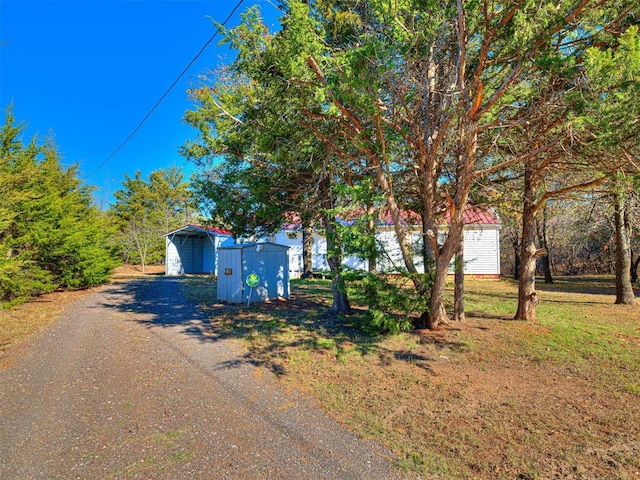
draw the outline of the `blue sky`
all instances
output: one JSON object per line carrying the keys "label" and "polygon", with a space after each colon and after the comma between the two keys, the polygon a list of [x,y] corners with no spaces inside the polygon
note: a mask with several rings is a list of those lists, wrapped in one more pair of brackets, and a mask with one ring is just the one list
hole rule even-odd
{"label": "blue sky", "polygon": [[[194,107],[185,90],[197,83],[198,76],[219,65],[232,61],[232,53],[225,47],[218,47],[218,35],[130,141],[102,167],[95,171],[130,134],[215,32],[212,19],[221,23],[235,7],[237,0],[67,0],[0,0],[0,105],[4,124],[4,111],[12,103],[15,117],[26,124],[25,143],[36,133],[40,140],[52,134],[65,165],[78,164],[81,178],[94,187],[97,205],[106,208],[116,190],[120,189],[125,173],[131,176],[139,169],[145,178],[152,170],[174,166],[183,169],[187,178],[194,168],[178,153],[178,147],[197,133],[181,122],[185,110]],[[257,3],[272,29],[276,29],[279,12],[268,0],[245,0],[226,26],[237,26],[242,11]]]}

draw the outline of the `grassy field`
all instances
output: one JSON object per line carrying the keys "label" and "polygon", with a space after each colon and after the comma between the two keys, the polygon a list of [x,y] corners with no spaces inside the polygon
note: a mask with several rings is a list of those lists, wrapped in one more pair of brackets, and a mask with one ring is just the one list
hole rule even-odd
{"label": "grassy field", "polygon": [[398,468],[421,473],[424,478],[533,479],[563,478],[578,479],[640,479],[640,304],[632,307],[614,305],[611,277],[558,278],[553,285],[539,284],[540,300],[537,323],[510,321],[516,309],[517,284],[509,280],[466,282],[467,321],[463,324],[452,323],[438,332],[418,331],[391,336],[371,337],[354,328],[361,311],[348,318],[327,316],[330,299],[329,280],[293,281],[290,301],[247,306],[216,305],[214,284],[207,278],[188,278],[187,292],[211,312],[211,335],[241,339],[247,346],[247,361],[262,364],[277,373],[284,384],[307,391],[339,421],[365,438],[375,438],[398,453]]}

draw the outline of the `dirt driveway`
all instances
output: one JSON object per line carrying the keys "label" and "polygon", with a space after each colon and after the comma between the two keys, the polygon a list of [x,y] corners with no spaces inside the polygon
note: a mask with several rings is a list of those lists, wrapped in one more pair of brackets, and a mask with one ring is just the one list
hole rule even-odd
{"label": "dirt driveway", "polygon": [[0,479],[129,479],[383,479],[402,478],[390,466],[391,454],[372,442],[365,442],[344,430],[303,395],[281,390],[270,372],[247,362],[240,345],[230,340],[218,341],[206,335],[206,318],[179,293],[179,278],[160,277],[134,280],[101,287],[72,304],[52,326],[25,345],[10,351],[9,366],[0,372]]}

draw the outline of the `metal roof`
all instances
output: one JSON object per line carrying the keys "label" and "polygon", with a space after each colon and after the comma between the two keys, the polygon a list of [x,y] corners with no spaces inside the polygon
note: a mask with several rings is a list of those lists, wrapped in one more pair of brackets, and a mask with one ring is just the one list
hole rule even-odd
{"label": "metal roof", "polygon": [[[463,214],[463,225],[501,225],[501,220],[493,208],[471,205],[467,205]],[[420,215],[414,211],[404,210],[400,212],[401,221],[405,225],[421,225],[421,220]],[[283,229],[288,230],[296,230],[301,228],[301,219],[297,214],[293,213],[288,216],[289,222],[283,225]],[[393,226],[393,221],[389,209],[384,209],[380,214],[378,222],[378,226],[388,227]],[[362,215],[362,210],[356,209],[343,218],[339,218],[339,221],[345,224],[351,224],[357,216]],[[448,212],[443,214],[442,221],[443,225],[448,224]]]}
{"label": "metal roof", "polygon": [[178,229],[165,234],[165,236],[186,235],[208,236],[209,235],[230,236],[233,234],[229,231],[218,227],[205,226],[196,224],[188,224]]}
{"label": "metal roof", "polygon": [[[483,207],[472,205],[467,205],[464,210],[463,215],[463,225],[501,225],[500,219],[494,209],[487,207]],[[418,213],[411,211],[401,211],[401,220],[405,225],[412,224],[417,225],[421,224],[421,219]],[[384,211],[385,216],[380,223],[385,226],[392,226],[393,222],[389,210]],[[449,213],[448,211],[443,214],[441,221],[443,225],[449,224]]]}
{"label": "metal roof", "polygon": [[486,207],[468,206],[463,213],[463,224],[468,225],[474,224],[495,225],[500,225],[501,221],[494,209]]}

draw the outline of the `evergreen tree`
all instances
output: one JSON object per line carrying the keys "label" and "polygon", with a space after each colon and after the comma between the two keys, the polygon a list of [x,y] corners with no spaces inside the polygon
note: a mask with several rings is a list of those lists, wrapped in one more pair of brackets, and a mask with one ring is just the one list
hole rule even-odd
{"label": "evergreen tree", "polygon": [[9,107],[0,135],[0,190],[3,200],[0,211],[0,302],[11,302],[58,288],[84,288],[106,282],[115,263],[114,257],[108,245],[109,233],[106,220],[93,204],[90,189],[78,179],[76,166],[65,168],[61,166],[58,153],[52,141],[48,140],[40,145],[35,137],[26,147],[21,141],[24,124],[17,124]]}
{"label": "evergreen tree", "polygon": [[[596,184],[604,175],[564,153],[574,148],[569,96],[578,79],[586,48],[617,32],[638,5],[638,0],[529,2],[451,1],[444,2],[328,0],[309,2],[291,0],[286,3],[282,30],[272,36],[252,17],[231,33],[232,44],[239,53],[231,83],[220,83],[229,95],[240,94],[242,102],[224,102],[223,95],[209,96],[211,90],[203,89],[201,97],[217,108],[190,113],[192,119],[205,112],[216,129],[195,121],[205,141],[194,149],[213,155],[238,155],[246,162],[260,161],[270,169],[274,156],[268,142],[254,142],[267,131],[276,141],[287,135],[273,135],[280,123],[296,125],[310,132],[332,152],[322,169],[331,185],[361,185],[368,176],[383,199],[393,222],[404,265],[413,282],[416,294],[428,304],[421,315],[422,325],[433,329],[446,320],[444,289],[450,263],[459,250],[463,227],[463,213],[478,183],[499,175],[523,178],[521,269],[517,319],[535,319],[535,259],[545,252],[535,247],[536,217],[548,198]],[[422,249],[434,256],[434,276],[420,275],[414,258],[412,226],[403,221],[403,213],[410,208],[419,213],[423,227]],[[288,164],[290,178],[298,172],[299,161]],[[579,172],[576,177],[564,174],[570,169]],[[332,207],[341,207],[339,197]],[[332,189],[321,189],[326,197]]]}
{"label": "evergreen tree", "polygon": [[634,305],[636,301],[631,280],[633,267],[631,245],[632,223],[629,208],[632,192],[637,191],[640,184],[640,147],[638,143],[640,132],[640,40],[638,25],[634,25],[624,30],[610,48],[594,47],[588,51],[586,70],[587,83],[591,94],[590,101],[584,106],[585,120],[593,132],[590,146],[603,160],[603,164],[613,165],[614,173],[609,175],[608,185],[614,208],[614,216],[616,247],[616,303]]}

